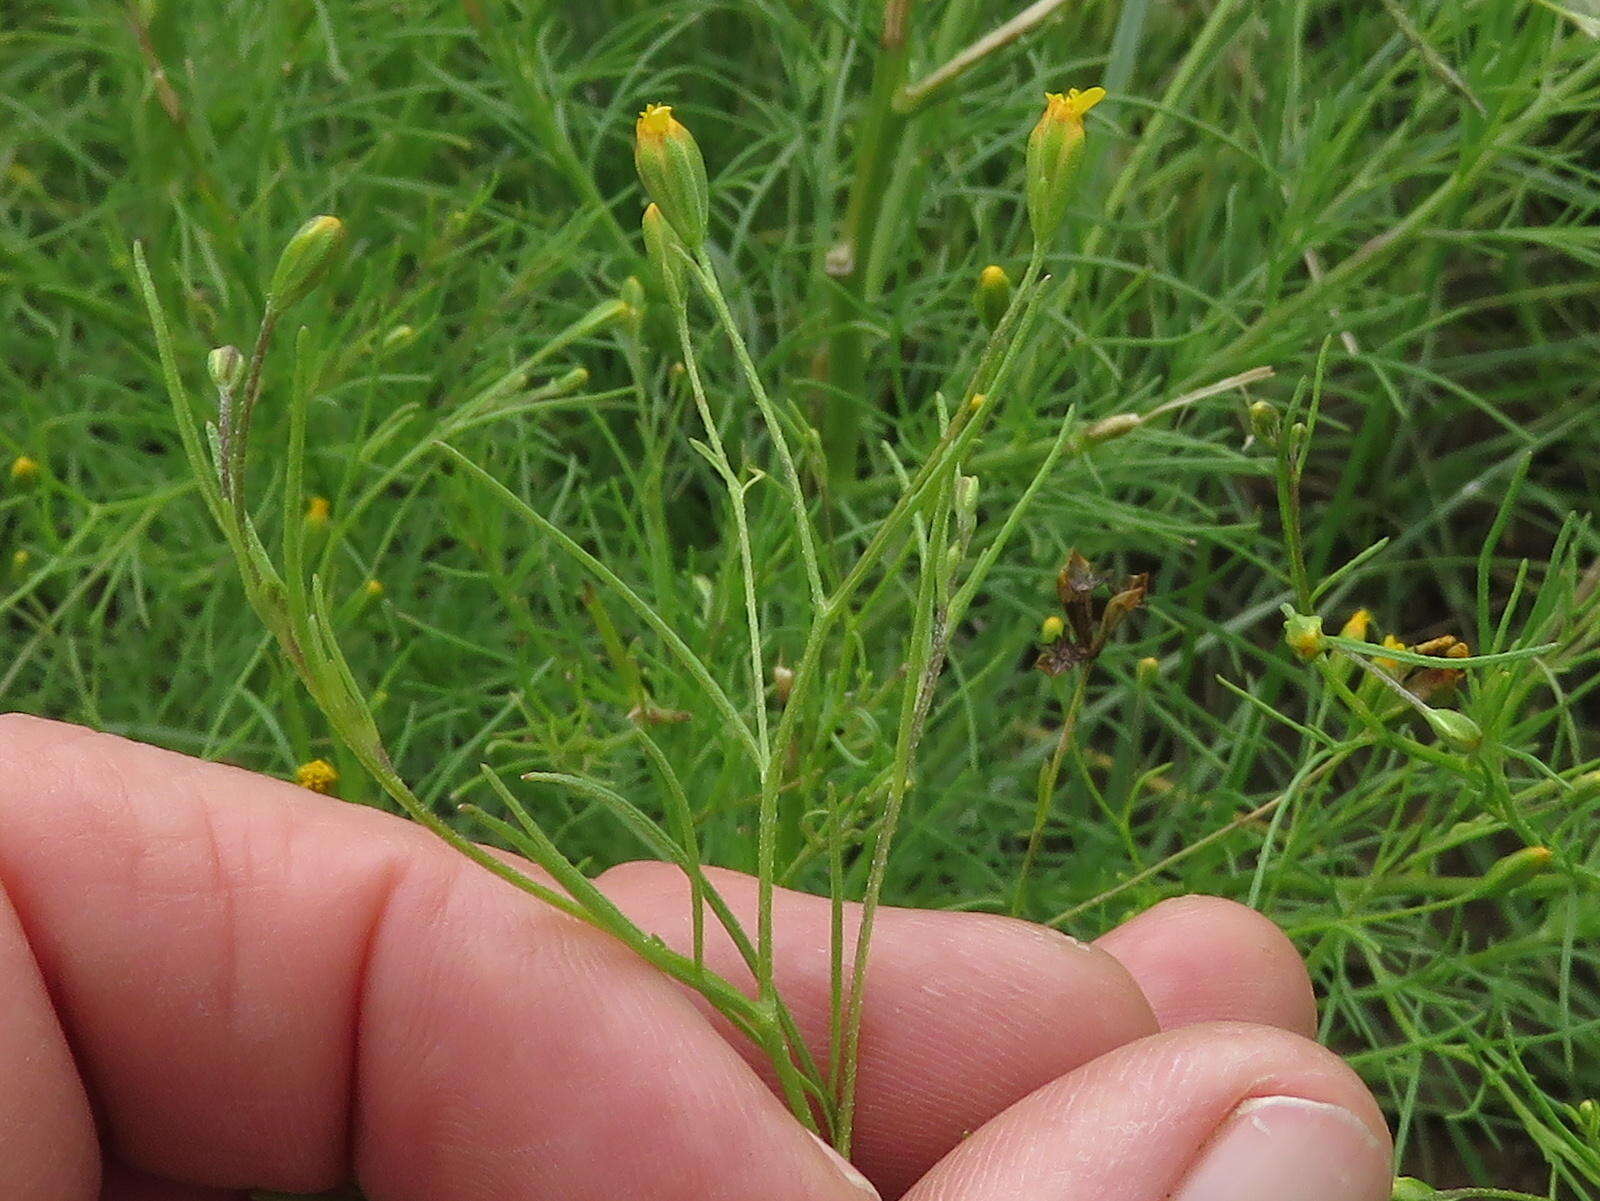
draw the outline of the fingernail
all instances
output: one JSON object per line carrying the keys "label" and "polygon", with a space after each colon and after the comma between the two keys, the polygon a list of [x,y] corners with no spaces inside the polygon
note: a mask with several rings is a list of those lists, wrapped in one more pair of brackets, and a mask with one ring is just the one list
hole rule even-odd
{"label": "fingernail", "polygon": [[1230,1115],[1202,1150],[1190,1172],[1172,1196],[1172,1201],[1382,1201],[1389,1197],[1391,1175],[1387,1149],[1360,1118],[1341,1107],[1294,1097],[1276,1096],[1247,1100]]}
{"label": "fingernail", "polygon": [[808,1131],[832,1162],[843,1178],[864,1197],[872,1201],[881,1201],[880,1195],[868,1179],[835,1149],[819,1136],[812,1132]]}

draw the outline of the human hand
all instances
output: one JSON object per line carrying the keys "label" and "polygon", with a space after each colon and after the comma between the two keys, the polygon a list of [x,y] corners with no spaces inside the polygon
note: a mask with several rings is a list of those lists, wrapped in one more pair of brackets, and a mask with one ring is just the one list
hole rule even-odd
{"label": "human hand", "polygon": [[[689,993],[608,937],[504,884],[406,821],[260,777],[57,723],[0,717],[0,1197],[21,1201],[236,1201],[247,1187],[313,1193],[355,1178],[372,1201],[861,1201],[871,1188],[796,1124],[760,1076],[761,1059]],[[1089,947],[1039,926],[983,915],[885,909],[879,917],[864,1017],[855,1161],[885,1197],[919,1201],[1385,1201],[1390,1189],[1389,1139],[1375,1102],[1347,1066],[1308,1040],[1315,1018],[1308,977],[1286,938],[1261,916],[1229,902],[1190,897],[1155,907]],[[817,1051],[827,1048],[829,903],[790,892],[777,905],[779,983]],[[688,945],[687,891],[676,868],[634,863],[606,873],[602,887],[636,922],[676,945]],[[753,881],[722,871],[716,880],[742,915],[753,911]],[[745,978],[733,946],[711,940],[707,960],[729,978]]]}

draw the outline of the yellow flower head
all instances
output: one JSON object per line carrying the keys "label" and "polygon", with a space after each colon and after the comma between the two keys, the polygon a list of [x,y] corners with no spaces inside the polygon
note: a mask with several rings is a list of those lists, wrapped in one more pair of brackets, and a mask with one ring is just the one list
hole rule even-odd
{"label": "yellow flower head", "polygon": [[659,206],[661,213],[691,251],[698,251],[706,236],[709,208],[707,174],[701,153],[690,131],[672,115],[672,109],[669,105],[650,104],[641,113],[636,124],[635,165],[648,197]]}
{"label": "yellow flower head", "polygon": [[1085,134],[1083,115],[1106,95],[1105,88],[1093,87],[1081,92],[1073,88],[1066,93],[1046,93],[1046,108],[1029,136],[1026,158],[1026,197],[1031,227],[1037,244],[1046,245],[1059,229],[1072,196],[1076,177],[1082,165]]}
{"label": "yellow flower head", "polygon": [[1350,617],[1341,629],[1341,636],[1357,640],[1366,640],[1371,626],[1372,618],[1371,612],[1364,608],[1358,608]]}
{"label": "yellow flower head", "polygon": [[648,137],[666,137],[674,127],[683,128],[672,115],[672,106],[650,102],[640,114],[636,127],[636,136],[642,139]]}
{"label": "yellow flower head", "polygon": [[319,758],[308,762],[298,767],[295,774],[295,781],[299,786],[318,793],[329,794],[340,778],[337,769],[325,760]]}
{"label": "yellow flower head", "polygon": [[1039,640],[1044,643],[1053,643],[1059,641],[1064,632],[1064,623],[1062,618],[1056,615],[1052,615],[1045,618],[1041,625]]}
{"label": "yellow flower head", "polygon": [[33,458],[24,455],[16,457],[10,467],[10,477],[13,483],[22,486],[29,485],[37,479],[40,471],[39,465]]}
{"label": "yellow flower head", "polygon": [[376,598],[382,596],[384,589],[383,583],[376,579],[368,579],[364,585],[364,591],[368,597]]}
{"label": "yellow flower head", "polygon": [[1070,89],[1065,93],[1046,93],[1046,117],[1051,120],[1072,121],[1080,124],[1084,115],[1108,94],[1103,87],[1096,86],[1084,90]]}
{"label": "yellow flower head", "polygon": [[330,516],[331,506],[327,498],[319,496],[313,496],[308,501],[304,517],[307,524],[316,527],[326,525]]}

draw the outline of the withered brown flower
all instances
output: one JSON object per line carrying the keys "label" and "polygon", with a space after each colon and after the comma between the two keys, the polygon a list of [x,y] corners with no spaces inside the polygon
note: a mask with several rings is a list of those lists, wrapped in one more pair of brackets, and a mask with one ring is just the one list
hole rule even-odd
{"label": "withered brown flower", "polygon": [[1057,577],[1057,592],[1065,614],[1065,625],[1059,637],[1044,646],[1035,663],[1037,669],[1051,676],[1059,676],[1077,665],[1089,663],[1096,659],[1117,627],[1135,610],[1143,604],[1148,592],[1148,574],[1130,575],[1097,611],[1094,595],[1112,579],[1109,575],[1097,572],[1092,564],[1074,548]]}

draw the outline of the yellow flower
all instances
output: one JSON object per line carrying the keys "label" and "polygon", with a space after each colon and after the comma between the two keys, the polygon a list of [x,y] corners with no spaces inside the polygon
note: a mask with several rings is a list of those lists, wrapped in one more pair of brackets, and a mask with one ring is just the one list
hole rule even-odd
{"label": "yellow flower", "polygon": [[640,115],[636,125],[635,160],[637,171],[650,199],[660,206],[662,214],[692,252],[699,249],[706,235],[709,207],[707,178],[703,157],[692,135],[673,115],[670,105],[650,104]]}
{"label": "yellow flower", "polygon": [[323,794],[330,794],[340,778],[337,770],[327,761],[319,758],[308,762],[298,767],[295,774],[295,780],[298,785],[311,791]]}
{"label": "yellow flower", "polygon": [[1082,164],[1085,133],[1083,116],[1106,96],[1105,88],[1092,87],[1081,92],[1072,88],[1066,93],[1047,93],[1045,110],[1029,137],[1026,159],[1026,198],[1035,240],[1043,244],[1054,236],[1064,217],[1074,179]]}
{"label": "yellow flower", "polygon": [[[1398,660],[1385,657],[1373,659],[1374,665],[1392,674],[1398,672],[1401,666]],[[1381,645],[1388,649],[1405,649],[1405,643],[1393,634],[1387,634],[1383,639]]]}
{"label": "yellow flower", "polygon": [[384,591],[384,586],[378,579],[368,579],[364,586],[364,591],[367,596],[373,598],[380,597]]}
{"label": "yellow flower", "polygon": [[325,497],[313,496],[308,501],[304,516],[305,523],[314,529],[320,529],[326,526],[329,520],[331,509],[330,503]]}
{"label": "yellow flower", "polygon": [[1053,643],[1059,641],[1064,632],[1064,621],[1059,615],[1050,615],[1043,620],[1040,630],[1039,639],[1041,643]]}
{"label": "yellow flower", "polygon": [[1359,608],[1347,619],[1340,632],[1341,636],[1356,640],[1366,640],[1371,626],[1372,618],[1371,612],[1364,608]]}
{"label": "yellow flower", "polygon": [[39,464],[33,459],[25,455],[16,457],[10,467],[10,477],[12,482],[19,487],[26,487],[37,481],[40,471]]}

